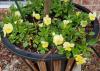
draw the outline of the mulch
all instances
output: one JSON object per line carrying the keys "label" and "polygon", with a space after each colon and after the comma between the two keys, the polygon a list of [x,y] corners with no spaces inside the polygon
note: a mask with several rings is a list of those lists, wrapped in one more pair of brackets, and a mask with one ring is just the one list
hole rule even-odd
{"label": "mulch", "polygon": [[22,58],[19,57],[13,54],[8,50],[4,47],[2,43],[0,43],[0,71],[31,71],[31,70],[27,65],[22,59]]}

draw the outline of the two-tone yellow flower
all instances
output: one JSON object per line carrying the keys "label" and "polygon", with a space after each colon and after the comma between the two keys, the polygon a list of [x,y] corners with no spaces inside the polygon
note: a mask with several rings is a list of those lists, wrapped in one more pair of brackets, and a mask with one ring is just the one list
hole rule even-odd
{"label": "two-tone yellow flower", "polygon": [[49,44],[49,43],[45,41],[41,41],[42,46],[43,48],[47,48]]}
{"label": "two-tone yellow flower", "polygon": [[94,21],[96,17],[96,12],[92,13],[89,13],[89,19],[92,21]]}
{"label": "two-tone yellow flower", "polygon": [[51,19],[47,14],[46,17],[43,18],[43,23],[48,26],[49,25],[51,24]]}
{"label": "two-tone yellow flower", "polygon": [[70,20],[63,20],[63,24],[64,28],[70,23],[72,23],[72,21]]}
{"label": "two-tone yellow flower", "polygon": [[76,12],[77,17],[78,16],[82,13],[78,11],[79,12]]}
{"label": "two-tone yellow flower", "polygon": [[63,0],[65,3],[70,1],[68,0]]}
{"label": "two-tone yellow flower", "polygon": [[70,20],[63,20],[63,24],[66,25],[70,23]]}
{"label": "two-tone yellow flower", "polygon": [[23,23],[23,19],[20,19],[19,22],[22,23]]}
{"label": "two-tone yellow flower", "polygon": [[53,39],[53,43],[56,45],[60,45],[63,44],[64,40],[63,36],[61,34],[59,35],[54,35]]}
{"label": "two-tone yellow flower", "polygon": [[75,44],[74,43],[64,42],[63,47],[65,50],[70,51],[73,49],[71,48],[75,46]]}
{"label": "two-tone yellow flower", "polygon": [[82,54],[78,54],[80,55],[76,55],[75,58],[77,64],[81,64],[86,63],[86,58],[84,58],[83,59]]}
{"label": "two-tone yellow flower", "polygon": [[36,18],[35,19],[39,20],[40,18],[40,14],[33,12],[32,16]]}
{"label": "two-tone yellow flower", "polygon": [[19,11],[16,11],[15,14],[15,16],[20,17],[21,15]]}
{"label": "two-tone yellow flower", "polygon": [[4,24],[3,30],[4,36],[5,38],[6,34],[10,34],[13,30],[13,28],[12,24],[8,23],[10,24]]}
{"label": "two-tone yellow flower", "polygon": [[52,32],[53,37],[55,34],[55,32]]}

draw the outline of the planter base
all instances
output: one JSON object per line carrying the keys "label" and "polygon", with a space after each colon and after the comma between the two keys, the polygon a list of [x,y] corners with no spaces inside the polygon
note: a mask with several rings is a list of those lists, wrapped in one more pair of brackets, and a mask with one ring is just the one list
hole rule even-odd
{"label": "planter base", "polygon": [[81,71],[81,65],[79,65],[75,64],[75,60],[74,59],[70,59],[65,61],[66,60],[62,61],[59,61],[59,60],[47,62],[43,61],[34,62],[30,60],[24,59],[23,60],[27,63],[25,64],[29,64],[28,65],[32,71]]}
{"label": "planter base", "polygon": [[72,70],[73,71],[81,71],[81,65],[79,65],[75,64]]}

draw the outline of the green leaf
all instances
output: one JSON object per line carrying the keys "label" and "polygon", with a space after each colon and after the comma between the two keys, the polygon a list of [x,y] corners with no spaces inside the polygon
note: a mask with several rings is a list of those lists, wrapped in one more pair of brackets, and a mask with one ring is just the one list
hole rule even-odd
{"label": "green leaf", "polygon": [[58,48],[58,54],[64,54],[64,48],[61,46],[56,47]]}
{"label": "green leaf", "polygon": [[27,48],[28,44],[28,42],[24,42],[23,45],[24,48]]}
{"label": "green leaf", "polygon": [[96,44],[97,42],[97,40],[95,39],[91,39],[88,43],[88,45],[92,46]]}
{"label": "green leaf", "polygon": [[81,34],[78,32],[75,33],[76,36],[80,36]]}
{"label": "green leaf", "polygon": [[89,35],[95,35],[95,32],[90,32]]}
{"label": "green leaf", "polygon": [[73,56],[74,56],[80,53],[80,50],[76,47],[72,50]]}
{"label": "green leaf", "polygon": [[45,50],[40,50],[41,55],[42,54],[45,54]]}
{"label": "green leaf", "polygon": [[69,51],[66,51],[66,57],[69,58],[70,58],[71,54]]}

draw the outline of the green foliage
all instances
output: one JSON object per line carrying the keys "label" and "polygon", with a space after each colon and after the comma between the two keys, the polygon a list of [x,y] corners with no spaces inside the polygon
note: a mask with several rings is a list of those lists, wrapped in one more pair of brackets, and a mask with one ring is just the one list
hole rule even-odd
{"label": "green foliage", "polygon": [[[15,15],[15,12],[18,11],[16,7],[12,6],[11,5],[10,12],[4,19],[3,22],[4,24],[11,23],[13,26],[13,32],[7,36],[12,43],[17,44],[22,43],[24,48],[34,47],[37,51],[38,52],[43,54],[48,52],[53,47],[57,49],[57,53],[60,54],[65,54],[67,58],[73,57],[78,54],[84,54],[84,56],[89,52],[90,52],[89,48],[86,48],[90,45],[94,45],[97,41],[95,39],[91,39],[88,43],[86,39],[86,37],[87,35],[92,36],[95,34],[94,32],[90,31],[90,33],[86,33],[85,31],[85,27],[82,27],[81,22],[82,21],[86,21],[88,22],[87,25],[91,22],[87,13],[79,11],[76,11],[76,9],[72,3],[73,2],[69,2],[71,1],[66,2],[58,0],[52,0],[52,2],[50,10],[50,15],[49,15],[51,19],[51,24],[47,26],[43,21],[44,15],[44,0],[28,0],[26,5],[25,6],[21,5],[20,6],[24,16],[24,18],[27,20],[23,21],[22,18]],[[65,48],[63,48],[63,44],[59,45],[55,45],[53,41],[53,37],[56,35],[53,35],[53,31],[56,34],[62,35],[64,39],[63,43],[66,42],[74,43],[75,45],[72,49],[71,51],[65,50]],[[41,17],[40,20],[35,19],[35,18],[36,17],[32,16],[33,12],[40,14]],[[44,48],[42,43],[41,42],[41,41],[45,41],[49,43],[48,47]],[[41,23],[43,23],[42,27],[40,27]],[[64,20],[67,21],[64,25]],[[82,23],[83,25],[87,23]],[[81,13],[78,13],[79,12]]]}

